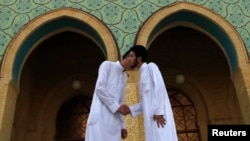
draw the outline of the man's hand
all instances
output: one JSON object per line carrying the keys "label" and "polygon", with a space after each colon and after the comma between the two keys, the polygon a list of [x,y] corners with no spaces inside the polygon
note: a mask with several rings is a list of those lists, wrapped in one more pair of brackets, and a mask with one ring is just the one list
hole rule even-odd
{"label": "man's hand", "polygon": [[128,134],[126,129],[121,129],[121,137],[122,139],[126,139],[127,138],[127,134]]}
{"label": "man's hand", "polygon": [[124,104],[120,106],[118,110],[119,113],[125,116],[126,115],[131,113],[131,112],[128,106]]}
{"label": "man's hand", "polygon": [[159,129],[161,125],[162,128],[164,128],[164,127],[166,123],[166,119],[162,116],[164,115],[154,115],[153,118],[154,122],[155,120]]}

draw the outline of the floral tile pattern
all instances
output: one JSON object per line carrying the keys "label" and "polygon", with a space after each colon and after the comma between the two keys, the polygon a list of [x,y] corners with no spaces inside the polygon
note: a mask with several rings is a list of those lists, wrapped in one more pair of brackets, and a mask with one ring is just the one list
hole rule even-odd
{"label": "floral tile pattern", "polygon": [[53,10],[64,7],[68,7],[86,11],[97,17],[107,25],[113,33],[120,50],[120,53],[123,54],[134,42],[137,33],[140,26],[144,23],[146,19],[156,11],[161,8],[175,2],[188,2],[200,5],[209,9],[217,13],[229,21],[235,28],[241,36],[250,55],[250,0],[0,0],[0,60],[1,60],[7,47],[11,40],[20,29],[31,20],[35,18],[40,15]]}

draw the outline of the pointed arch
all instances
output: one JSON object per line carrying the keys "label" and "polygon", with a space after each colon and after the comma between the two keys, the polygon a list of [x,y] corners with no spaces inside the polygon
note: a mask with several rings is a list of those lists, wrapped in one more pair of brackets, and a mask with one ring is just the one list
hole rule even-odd
{"label": "pointed arch", "polygon": [[116,60],[119,56],[118,48],[116,43],[110,30],[100,20],[88,13],[74,9],[68,8],[64,8],[55,10],[46,14],[42,15],[31,21],[21,29],[19,33],[15,36],[7,48],[2,63],[2,68],[0,76],[10,80],[12,79],[14,83],[18,86],[20,74],[23,65],[25,61],[29,55],[36,46],[43,41],[56,34],[66,31],[71,31],[79,33],[89,38],[95,42],[100,48],[103,52],[104,56],[106,56],[107,60]]}
{"label": "pointed arch", "polygon": [[142,25],[135,41],[135,44],[139,44],[143,45],[147,48],[149,48],[152,42],[158,35],[167,30],[176,26],[182,26],[192,28],[205,34],[213,40],[219,45],[221,49],[224,53],[229,65],[231,74],[231,78],[234,84],[236,91],[238,99],[242,100],[240,103],[241,111],[243,115],[244,122],[250,123],[250,111],[246,112],[246,107],[250,107],[249,95],[248,93],[249,89],[250,79],[247,79],[250,68],[248,54],[245,46],[240,36],[233,26],[223,17],[208,9],[197,5],[185,2],[178,2],[163,8],[159,10],[149,17],[146,22]]}
{"label": "pointed arch", "polygon": [[153,40],[162,32],[175,26],[183,26],[192,28],[197,30],[205,34],[215,41],[221,48],[224,52],[229,62],[232,74],[238,67],[238,62],[244,62],[248,61],[247,51],[241,38],[239,34],[229,22],[219,15],[210,10],[205,8],[198,5],[193,4],[184,2],[180,2],[173,5],[163,8],[159,10],[150,17],[144,24],[141,28],[137,35],[136,44],[141,44],[148,47]]}

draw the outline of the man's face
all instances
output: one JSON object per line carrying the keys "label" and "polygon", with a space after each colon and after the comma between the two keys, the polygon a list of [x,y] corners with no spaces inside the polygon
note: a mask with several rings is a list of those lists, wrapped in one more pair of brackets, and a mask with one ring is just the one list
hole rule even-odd
{"label": "man's face", "polygon": [[138,63],[134,52],[132,51],[131,50],[128,56],[128,60],[130,64],[131,68],[133,68],[137,67]]}

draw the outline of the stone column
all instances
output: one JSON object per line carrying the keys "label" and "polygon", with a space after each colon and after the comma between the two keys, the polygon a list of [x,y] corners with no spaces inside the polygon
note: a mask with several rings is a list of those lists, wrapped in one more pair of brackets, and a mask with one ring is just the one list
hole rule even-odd
{"label": "stone column", "polygon": [[6,78],[0,78],[0,117],[0,140],[3,141],[10,141],[11,137],[13,122],[14,118],[15,110],[17,95],[17,89],[10,79]]}

